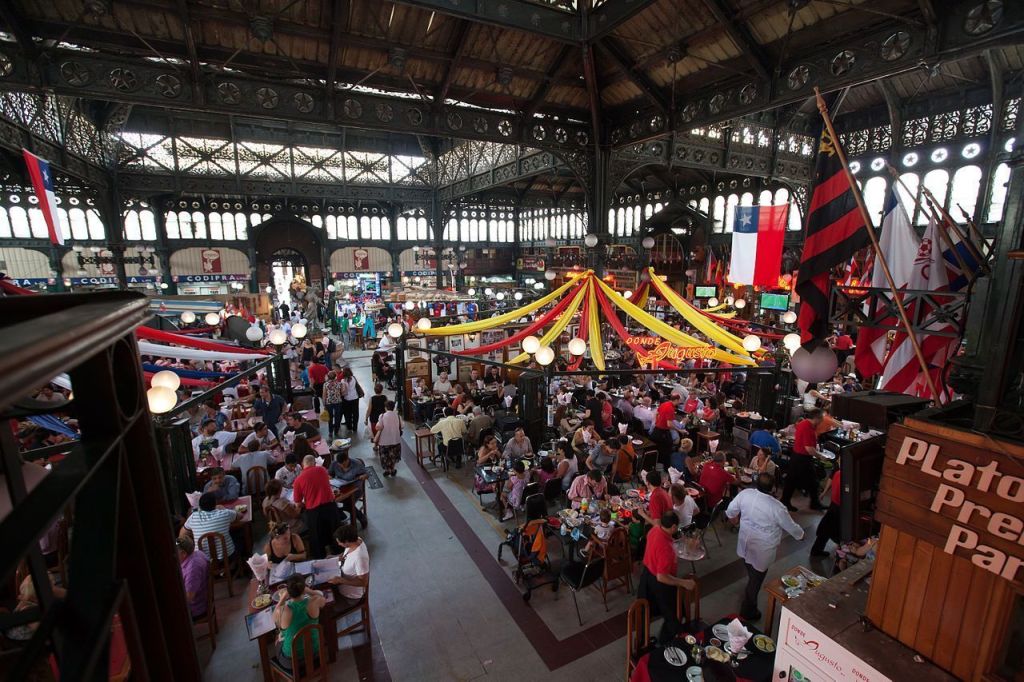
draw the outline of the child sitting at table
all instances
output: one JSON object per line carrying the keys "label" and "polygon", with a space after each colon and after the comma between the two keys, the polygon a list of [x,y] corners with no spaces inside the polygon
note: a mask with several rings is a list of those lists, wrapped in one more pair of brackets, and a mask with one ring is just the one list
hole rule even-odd
{"label": "child sitting at table", "polygon": [[586,556],[589,556],[594,549],[601,548],[611,535],[615,528],[615,524],[611,519],[611,511],[607,508],[600,510],[599,521],[594,526],[593,532],[590,537],[583,551]]}
{"label": "child sitting at table", "polygon": [[522,507],[523,501],[523,493],[528,482],[528,478],[525,465],[522,460],[517,460],[513,462],[511,475],[505,490],[502,494],[502,500],[505,507],[505,512],[501,520],[506,521],[514,518],[513,509],[518,509]]}

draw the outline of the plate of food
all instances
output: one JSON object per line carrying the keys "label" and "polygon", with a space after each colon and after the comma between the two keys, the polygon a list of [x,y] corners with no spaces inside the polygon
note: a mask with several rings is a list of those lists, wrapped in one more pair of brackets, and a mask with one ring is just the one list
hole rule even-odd
{"label": "plate of food", "polygon": [[712,632],[715,637],[723,641],[727,640],[729,636],[728,631],[727,625],[723,624],[717,624],[712,627]]}
{"label": "plate of food", "polygon": [[746,411],[744,411],[737,413],[736,417],[744,418],[748,418],[750,415],[750,413]]}
{"label": "plate of food", "polygon": [[640,493],[638,489],[631,489],[626,492],[628,497],[633,498],[638,498],[640,497]]}
{"label": "plate of food", "polygon": [[665,648],[663,651],[664,659],[670,664],[677,667],[681,667],[685,665],[687,661],[686,653],[681,648],[671,646]]}
{"label": "plate of food", "polygon": [[728,654],[721,648],[714,646],[707,646],[705,649],[705,653],[710,660],[723,663],[728,663],[730,658]]}
{"label": "plate of food", "polygon": [[643,441],[644,440],[638,439],[632,439],[632,444],[635,445],[642,445]]}
{"label": "plate of food", "polygon": [[775,644],[771,637],[763,634],[758,634],[753,637],[753,645],[760,651],[767,653],[771,653],[775,651]]}
{"label": "plate of food", "polygon": [[251,607],[255,609],[262,609],[270,605],[272,601],[272,596],[269,594],[262,594],[255,597],[251,602]]}
{"label": "plate of food", "polygon": [[799,588],[804,586],[804,580],[799,576],[788,575],[784,575],[780,578],[783,585],[790,588]]}

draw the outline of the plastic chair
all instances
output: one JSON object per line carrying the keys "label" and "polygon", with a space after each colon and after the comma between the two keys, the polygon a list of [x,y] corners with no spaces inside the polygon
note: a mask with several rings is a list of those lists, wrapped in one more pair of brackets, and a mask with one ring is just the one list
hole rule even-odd
{"label": "plastic chair", "polygon": [[548,480],[544,485],[543,490],[543,494],[546,501],[551,501],[559,499],[562,493],[561,482],[561,477],[556,477]]}
{"label": "plastic chair", "polygon": [[213,596],[214,585],[213,574],[208,571],[207,582],[207,588],[206,611],[204,615],[199,617],[194,617],[192,621],[194,625],[207,625],[207,633],[195,636],[197,641],[208,638],[210,639],[213,650],[217,648],[216,636],[219,631],[219,627],[217,619],[215,604]]}
{"label": "plastic chair", "polygon": [[369,596],[369,578],[367,575],[367,583],[362,597],[354,604],[338,611],[335,616],[337,622],[346,616],[357,611],[360,613],[360,620],[354,624],[337,632],[338,637],[360,631],[365,632],[368,642],[370,637],[370,619]]}
{"label": "plastic chair", "polygon": [[[606,610],[608,612],[607,594],[610,590],[625,586],[631,594],[633,590],[631,575],[633,570],[633,566],[627,530],[623,527],[619,527],[614,529],[611,535],[605,543],[603,549],[604,562],[601,585],[602,596]],[[620,583],[615,587],[610,587],[611,583],[616,582]]]}
{"label": "plastic chair", "polygon": [[214,585],[211,585],[211,594],[216,583],[222,581],[227,581],[229,596],[233,596],[233,577],[231,563],[231,559],[228,555],[226,539],[221,533],[206,533],[197,540],[196,548],[203,551],[209,556],[209,572]]}
{"label": "plastic chair", "polygon": [[626,669],[625,680],[629,682],[640,657],[649,647],[650,635],[650,605],[646,599],[636,599],[627,612],[627,632],[626,639],[627,646]]}
{"label": "plastic chair", "polygon": [[[286,680],[290,682],[304,682],[310,680],[327,680],[327,661],[323,629],[318,623],[312,623],[303,627],[295,634],[292,644],[291,671],[286,670],[278,661],[276,656],[271,659],[271,674],[273,680]],[[314,650],[313,639],[313,632],[318,632],[318,650]]]}
{"label": "plastic chair", "polygon": [[694,580],[695,586],[693,590],[687,590],[682,587],[677,587],[677,595],[676,614],[678,618],[683,624],[700,621],[700,589],[699,580],[694,572],[684,577]]}
{"label": "plastic chair", "polygon": [[593,552],[585,563],[577,562],[568,562],[562,569],[560,577],[571,591],[578,619],[579,625],[583,624],[578,605],[577,592],[593,584],[603,576],[604,559],[597,556],[598,552]]}

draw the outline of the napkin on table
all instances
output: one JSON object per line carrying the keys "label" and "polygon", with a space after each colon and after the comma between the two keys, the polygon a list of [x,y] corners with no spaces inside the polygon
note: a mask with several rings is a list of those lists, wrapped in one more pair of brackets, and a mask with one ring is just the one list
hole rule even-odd
{"label": "napkin on table", "polygon": [[186,493],[186,497],[190,507],[194,508],[198,508],[199,499],[203,493],[200,491],[195,491],[190,493]]}
{"label": "napkin on table", "polygon": [[668,472],[670,478],[670,482],[673,486],[682,479],[683,473],[673,467],[669,467]]}
{"label": "napkin on table", "polygon": [[255,554],[247,560],[247,562],[257,580],[262,581],[266,579],[269,564],[268,563],[268,559],[266,554]]}
{"label": "napkin on table", "polygon": [[315,458],[315,461],[318,466],[323,466],[324,462],[324,457],[320,456],[319,456]]}
{"label": "napkin on table", "polygon": [[727,626],[730,647],[733,652],[739,652],[750,638],[752,634],[739,620],[734,618]]}

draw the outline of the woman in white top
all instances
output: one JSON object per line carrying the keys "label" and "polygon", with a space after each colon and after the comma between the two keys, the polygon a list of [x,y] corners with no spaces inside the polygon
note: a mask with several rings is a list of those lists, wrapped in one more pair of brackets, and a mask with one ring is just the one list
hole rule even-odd
{"label": "woman in white top", "polygon": [[555,448],[558,463],[555,475],[561,479],[562,483],[562,490],[567,492],[579,470],[577,459],[571,447],[567,441],[562,440],[557,443]]}
{"label": "woman in white top", "polygon": [[389,399],[386,404],[386,410],[380,417],[377,424],[377,429],[374,439],[382,465],[384,477],[396,475],[396,464],[400,460],[402,440],[402,429],[401,420],[396,410],[396,402]]}
{"label": "woman in white top", "polygon": [[350,368],[346,367],[342,371],[341,378],[343,406],[343,415],[346,429],[351,436],[355,436],[359,409],[358,410],[360,397],[358,383],[352,373]]}
{"label": "woman in white top", "polygon": [[355,605],[364,597],[368,585],[369,571],[369,558],[365,543],[359,538],[354,524],[346,524],[337,529],[334,536],[336,543],[344,550],[339,559],[342,576],[329,579],[330,584],[338,585],[343,609]]}

